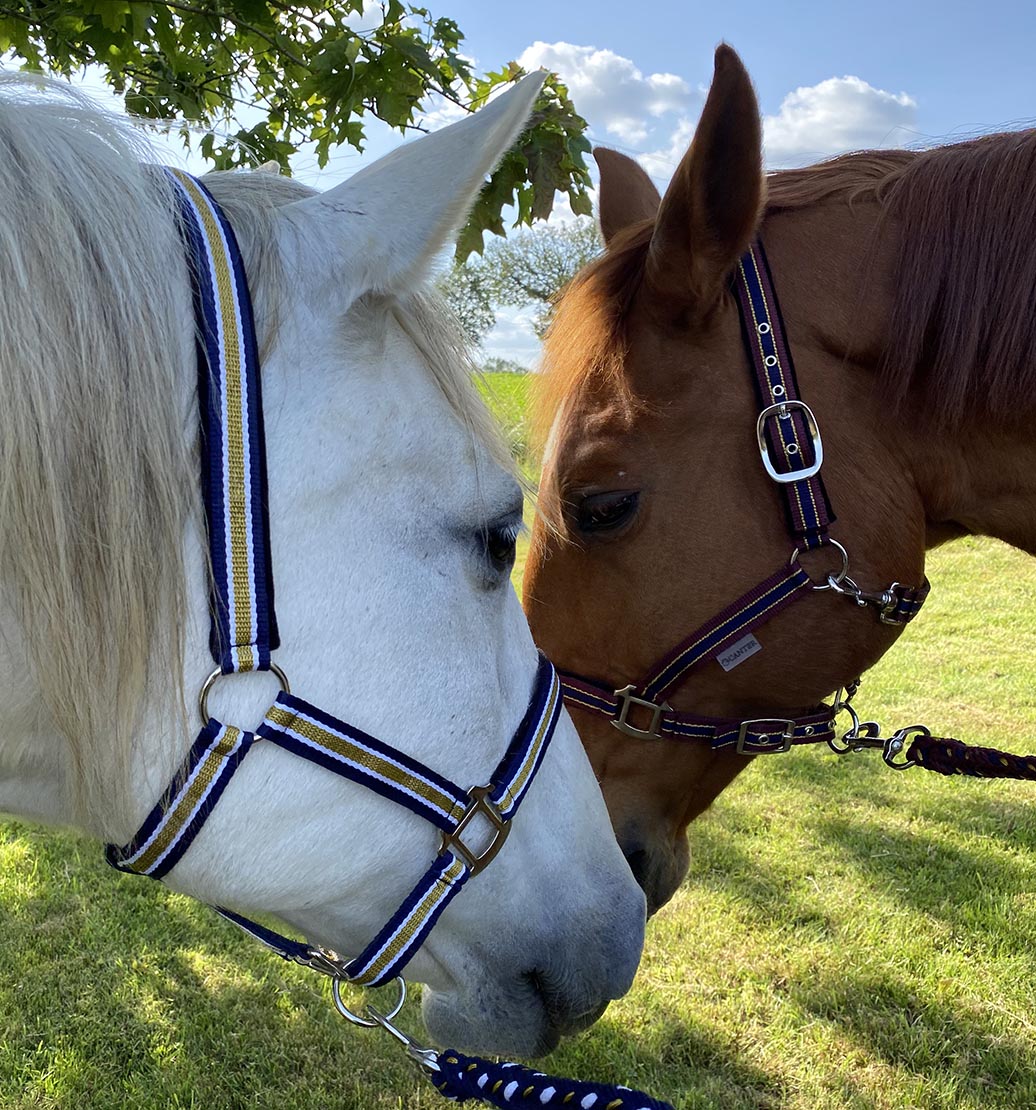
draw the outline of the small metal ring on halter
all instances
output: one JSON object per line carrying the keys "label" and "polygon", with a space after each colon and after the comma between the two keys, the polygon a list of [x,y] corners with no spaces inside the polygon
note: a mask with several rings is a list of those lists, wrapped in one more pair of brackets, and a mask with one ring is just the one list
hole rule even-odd
{"label": "small metal ring on halter", "polygon": [[338,978],[332,979],[332,995],[334,1004],[340,1015],[355,1025],[368,1028],[382,1027],[385,1021],[391,1022],[401,1011],[408,995],[405,981],[401,976],[397,976],[394,981],[398,986],[398,996],[392,1008],[384,1016],[379,1013],[377,1019],[362,1016],[357,1014],[346,1005],[341,996],[342,983],[349,981]]}
{"label": "small metal ring on halter", "polygon": [[[216,668],[206,679],[201,688],[198,701],[199,708],[203,724],[208,724],[209,719],[208,708],[208,696],[216,682],[224,673],[220,668]],[[287,677],[282,669],[277,664],[270,662],[269,670],[280,682],[282,692],[290,694],[290,687]]]}
{"label": "small metal ring on halter", "polygon": [[[831,539],[826,539],[824,546],[832,546],[840,553],[842,565],[837,574],[828,574],[826,582],[822,584],[813,584],[812,589],[816,591],[824,591],[833,589],[839,592],[847,592],[838,588],[847,577],[849,568],[849,559],[847,551],[838,541]],[[789,560],[789,566],[795,565],[798,561],[800,554],[800,550],[797,546],[793,551]]]}

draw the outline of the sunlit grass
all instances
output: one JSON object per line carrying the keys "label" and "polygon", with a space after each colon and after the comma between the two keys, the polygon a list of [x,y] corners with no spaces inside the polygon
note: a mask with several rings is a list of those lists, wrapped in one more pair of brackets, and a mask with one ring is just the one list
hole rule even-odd
{"label": "sunlit grass", "polygon": [[[681,891],[651,924],[644,961],[634,989],[591,1030],[542,1065],[563,1074],[636,1084],[682,1108],[1028,1108],[1036,1102],[1036,784],[967,781],[886,770],[872,753],[840,758],[820,751],[801,750],[756,761],[691,830],[692,866]],[[7,823],[0,830],[0,1108],[115,1108],[422,1110],[444,1105],[388,1044],[345,1026],[334,1014],[323,982],[266,954],[202,907],[142,879],[116,875],[101,862],[99,848],[78,838]],[[921,720],[947,735],[1019,751],[1036,749],[1036,562],[994,542],[974,539],[934,552],[928,567],[934,590],[922,616],[867,679],[858,699],[865,714],[893,726]]]}

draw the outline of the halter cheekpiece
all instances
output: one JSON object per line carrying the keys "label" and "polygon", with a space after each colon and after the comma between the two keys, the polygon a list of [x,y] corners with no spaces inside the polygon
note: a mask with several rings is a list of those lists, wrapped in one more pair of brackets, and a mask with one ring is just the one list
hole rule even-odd
{"label": "halter cheekpiece", "polygon": [[[571,673],[561,672],[564,697],[568,705],[609,717],[616,728],[631,738],[703,741],[715,749],[732,749],[743,755],[787,751],[792,745],[823,742],[836,744],[835,716],[848,705],[848,699],[795,718],[777,717],[749,719],[718,718],[673,710],[666,698],[695,667],[731,652],[759,650],[750,633],[789,605],[819,590],[830,590],[875,609],[881,622],[898,626],[909,622],[919,611],[930,588],[926,580],[917,588],[895,583],[881,593],[868,593],[850,579],[847,551],[828,534],[834,517],[820,471],[825,456],[818,422],[810,407],[800,398],[790,348],[786,340],[774,286],[761,241],[756,241],[741,258],[732,282],[759,409],[756,425],[756,440],[764,470],[782,492],[786,525],[793,542],[792,556],[785,564],[683,640],[638,682],[619,687]],[[800,554],[826,547],[838,555],[838,566],[818,585],[800,564]]]}
{"label": "halter cheekpiece", "polygon": [[[161,880],[182,858],[244,758],[258,743],[270,743],[370,789],[420,815],[443,833],[439,853],[395,914],[358,957],[348,961],[320,948],[289,939],[230,910],[218,906],[216,910],[285,958],[370,987],[392,980],[412,958],[449,902],[498,852],[552,738],[561,709],[560,684],[551,664],[541,656],[528,708],[489,784],[466,790],[412,758],[290,693],[287,679],[271,658],[279,644],[270,553],[265,445],[256,336],[242,258],[230,224],[203,184],[183,172],[166,170],[179,208],[182,234],[190,265],[198,333],[202,476],[212,573],[210,649],[217,666],[203,688],[201,703],[204,724],[180,770],[128,846],[107,846],[107,860],[116,868]],[[248,732],[207,717],[207,691],[220,675],[271,670],[283,688],[258,728]],[[493,836],[478,852],[463,841],[468,824],[480,816],[489,820]]]}

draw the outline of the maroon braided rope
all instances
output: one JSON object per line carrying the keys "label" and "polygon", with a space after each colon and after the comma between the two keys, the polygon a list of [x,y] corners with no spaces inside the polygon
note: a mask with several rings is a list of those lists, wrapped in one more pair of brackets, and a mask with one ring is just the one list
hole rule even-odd
{"label": "maroon braided rope", "polygon": [[906,754],[908,760],[914,760],[919,767],[944,775],[961,775],[984,778],[1004,778],[1036,781],[1036,755],[1015,755],[995,749],[968,745],[955,739],[930,736],[919,736],[911,744]]}

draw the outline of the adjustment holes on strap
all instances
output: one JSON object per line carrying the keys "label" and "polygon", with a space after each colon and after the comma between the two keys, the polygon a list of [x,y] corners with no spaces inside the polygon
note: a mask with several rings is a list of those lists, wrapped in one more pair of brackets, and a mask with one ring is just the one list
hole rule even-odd
{"label": "adjustment holes on strap", "polygon": [[764,321],[757,325],[757,330],[758,334],[763,335],[770,333],[771,329],[770,324]]}
{"label": "adjustment holes on strap", "polygon": [[771,395],[775,398],[783,398],[786,394],[786,388],[781,384],[777,384],[771,387]]}
{"label": "adjustment holes on strap", "polygon": [[773,367],[777,365],[778,361],[777,357],[774,355],[769,355],[764,358],[764,365],[768,367]]}

